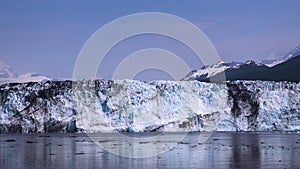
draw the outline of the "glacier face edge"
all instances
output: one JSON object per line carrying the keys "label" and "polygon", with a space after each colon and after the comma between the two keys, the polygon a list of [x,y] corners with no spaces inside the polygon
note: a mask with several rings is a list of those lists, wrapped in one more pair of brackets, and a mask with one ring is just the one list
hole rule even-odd
{"label": "glacier face edge", "polygon": [[300,83],[282,82],[248,81],[238,81],[221,84],[193,81],[162,81],[144,82],[132,80],[91,80],[87,81],[63,81],[36,83],[38,82],[4,84],[0,86],[0,133],[65,132],[85,132],[89,133],[98,132],[140,132],[163,131],[175,132],[180,131],[294,131],[300,131]]}

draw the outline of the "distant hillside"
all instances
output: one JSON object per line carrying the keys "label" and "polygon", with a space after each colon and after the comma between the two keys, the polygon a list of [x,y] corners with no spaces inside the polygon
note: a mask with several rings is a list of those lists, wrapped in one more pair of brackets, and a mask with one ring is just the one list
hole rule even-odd
{"label": "distant hillside", "polygon": [[268,59],[264,60],[259,63],[253,61],[239,62],[225,62],[221,61],[215,64],[211,65],[203,66],[201,69],[192,71],[185,77],[181,80],[215,81],[218,81],[218,79],[224,79],[224,73],[225,73],[227,81],[242,80],[256,80],[277,81],[281,81],[300,82],[300,44],[293,49],[288,52],[282,56],[272,59]]}
{"label": "distant hillside", "polygon": [[300,55],[297,56],[287,61],[270,68],[267,72],[263,72],[265,73],[263,77],[266,80],[282,81],[286,81],[299,82],[300,80]]}
{"label": "distant hillside", "polygon": [[5,64],[4,62],[0,61],[0,84],[11,83],[16,83],[33,82],[40,82],[49,80],[53,80],[53,79],[42,75],[37,73],[27,73],[19,75],[14,74],[9,65]]}
{"label": "distant hillside", "polygon": [[[299,82],[300,80],[300,55],[297,56],[285,62],[279,64],[272,67],[270,67],[263,65],[264,64],[259,65],[254,62],[247,64],[240,65],[239,68],[230,68],[226,70],[225,69],[226,80],[230,81],[239,80],[255,80],[276,81],[282,81]],[[209,81],[210,78],[216,78],[222,74],[220,73],[216,75],[206,79],[200,80],[201,81]]]}

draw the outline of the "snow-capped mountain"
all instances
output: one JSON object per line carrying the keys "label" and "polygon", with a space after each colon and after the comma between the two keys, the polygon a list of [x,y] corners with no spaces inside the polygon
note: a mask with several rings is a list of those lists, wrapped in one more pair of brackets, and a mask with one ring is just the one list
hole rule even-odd
{"label": "snow-capped mountain", "polygon": [[83,131],[88,133],[99,132],[113,132],[117,131],[134,132],[168,131],[168,132],[189,131],[300,131],[300,121],[299,117],[300,109],[299,101],[300,97],[300,83],[255,81],[237,81],[226,83],[210,83],[195,81],[164,81],[144,82],[132,80],[91,80],[89,81],[70,81],[35,83],[5,84],[0,86],[0,133],[21,133],[44,132],[70,132]]}
{"label": "snow-capped mountain", "polygon": [[4,62],[0,61],[0,84],[9,83],[16,83],[33,82],[40,82],[49,80],[53,80],[51,78],[41,75],[37,73],[27,73],[19,75],[15,75],[12,71],[9,65],[5,64]]}
{"label": "snow-capped mountain", "polygon": [[261,63],[269,67],[272,67],[279,64],[287,61],[299,55],[300,55],[300,45],[299,43],[296,47],[282,56],[277,58],[271,59],[266,59],[261,61]]}
{"label": "snow-capped mountain", "polygon": [[204,66],[199,70],[194,70],[192,71],[184,78],[181,80],[194,80],[205,81],[209,81],[209,78],[215,77],[216,76],[223,72],[235,70],[246,69],[244,68],[249,69],[249,68],[254,69],[257,67],[259,68],[264,66],[264,65],[260,63],[255,63],[257,62],[249,60],[245,62],[225,62],[221,61],[215,64],[208,66]]}
{"label": "snow-capped mountain", "polygon": [[224,79],[216,77],[221,76],[221,72],[224,72],[227,80],[231,81],[236,80],[263,80],[280,81],[284,80],[289,81],[296,82],[300,81],[300,78],[296,72],[300,72],[299,62],[300,52],[300,44],[298,46],[283,56],[277,59],[271,60],[265,60],[260,63],[257,63],[253,61],[239,62],[228,62],[230,63],[219,62],[213,65],[209,66],[205,66],[198,70],[194,70],[189,73],[183,80],[191,80],[206,81],[210,81],[210,78],[219,79]]}
{"label": "snow-capped mountain", "polygon": [[19,83],[30,82],[43,82],[48,80],[52,80],[52,78],[47,77],[40,74],[33,72],[35,73],[28,73],[19,75],[17,78],[11,80],[11,82]]}
{"label": "snow-capped mountain", "polygon": [[242,62],[225,62],[221,61],[217,63],[212,65],[204,66],[200,69],[198,70],[194,70],[192,71],[184,78],[181,80],[195,80],[193,79],[200,80],[204,80],[214,76],[230,68],[234,68],[235,69],[239,68],[240,65],[244,63]]}

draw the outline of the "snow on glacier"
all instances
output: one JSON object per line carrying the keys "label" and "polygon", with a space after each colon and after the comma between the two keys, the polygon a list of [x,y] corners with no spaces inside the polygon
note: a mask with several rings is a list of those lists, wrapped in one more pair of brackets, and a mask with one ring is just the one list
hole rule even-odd
{"label": "snow on glacier", "polygon": [[86,132],[90,133],[97,132],[140,132],[163,131],[211,131],[215,130],[222,131],[300,131],[300,94],[300,83],[252,81],[238,81],[218,84],[194,81],[158,81],[146,82],[131,80],[90,80],[88,81],[75,81],[45,82],[15,83],[0,85],[0,132],[20,132],[24,133],[37,132]]}

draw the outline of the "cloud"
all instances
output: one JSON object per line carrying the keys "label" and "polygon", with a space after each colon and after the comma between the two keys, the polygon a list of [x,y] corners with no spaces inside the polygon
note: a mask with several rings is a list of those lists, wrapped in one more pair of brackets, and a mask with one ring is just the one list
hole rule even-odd
{"label": "cloud", "polygon": [[27,82],[39,82],[47,80],[51,80],[50,78],[40,75],[36,73],[30,73],[22,74],[18,76],[17,76],[13,74],[11,69],[10,66],[0,60],[0,84],[16,82],[20,83]]}
{"label": "cloud", "polygon": [[14,75],[11,71],[10,66],[0,60],[0,78],[13,78],[14,76]]}
{"label": "cloud", "polygon": [[278,56],[273,52],[265,58],[268,60],[272,60],[277,58]]}

